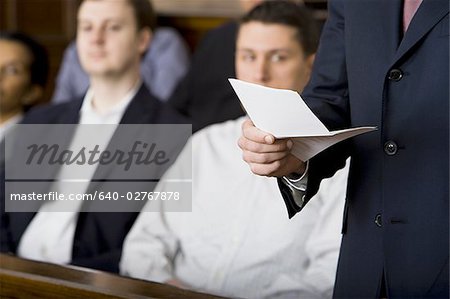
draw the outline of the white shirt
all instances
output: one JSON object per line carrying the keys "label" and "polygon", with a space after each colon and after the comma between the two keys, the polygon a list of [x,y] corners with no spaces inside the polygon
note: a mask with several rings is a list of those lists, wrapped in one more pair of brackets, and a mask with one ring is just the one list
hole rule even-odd
{"label": "white shirt", "polygon": [[2,141],[6,134],[11,128],[14,125],[18,123],[19,123],[23,116],[22,112],[12,117],[5,122],[1,125],[0,126],[0,141]]}
{"label": "white shirt", "polygon": [[[126,239],[120,266],[122,274],[138,278],[162,282],[175,278],[197,290],[225,296],[249,298],[288,298],[331,298],[341,237],[340,233],[346,186],[346,173],[342,172],[326,184],[332,184],[310,201],[303,211],[292,219],[288,219],[286,209],[275,179],[256,176],[252,174],[243,160],[237,144],[244,118],[204,128],[192,137],[193,195],[192,212],[144,212],[153,209],[154,202],[147,203]],[[173,178],[190,171],[182,160],[191,154],[189,143],[179,158],[165,176]],[[154,191],[171,191],[171,187],[163,179]]]}
{"label": "white shirt", "polygon": [[[18,255],[25,258],[61,264],[67,264],[71,262],[72,256],[72,250],[77,220],[78,212],[82,205],[83,201],[73,201],[69,202],[59,201],[46,202],[39,210],[26,229],[20,240],[18,250]],[[85,96],[80,112],[80,117],[79,124],[95,124],[93,125],[105,124],[118,125],[124,114],[128,106],[141,86],[142,82],[140,80],[126,95],[121,101],[109,109],[107,112],[100,114],[94,109],[93,104],[94,95],[92,90],[88,90]],[[59,170],[58,178],[62,183],[55,183],[50,190],[62,193],[76,193],[81,194],[86,191],[95,172],[97,166],[86,164],[79,172],[79,178],[81,179],[74,184],[68,183],[67,177],[73,177],[73,170],[72,166],[64,166]],[[99,150],[105,150],[115,130],[116,126],[105,126],[100,129],[102,133],[89,139],[95,139],[95,144],[99,145]],[[78,126],[75,132],[69,149],[76,152],[81,146],[85,146],[87,141],[86,137],[81,136],[87,131]],[[69,203],[72,210],[69,212],[59,212],[67,209]]]}

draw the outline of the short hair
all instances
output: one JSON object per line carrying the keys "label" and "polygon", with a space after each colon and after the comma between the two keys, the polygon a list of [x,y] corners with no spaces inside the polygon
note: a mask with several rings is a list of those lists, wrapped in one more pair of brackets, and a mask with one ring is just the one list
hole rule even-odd
{"label": "short hair", "polygon": [[31,82],[32,84],[36,84],[40,86],[45,87],[48,78],[49,70],[49,63],[48,52],[42,45],[32,38],[24,33],[11,31],[7,31],[5,32],[0,32],[0,40],[5,40],[19,43],[25,47],[30,54],[31,58],[31,62],[29,67]]}
{"label": "short hair", "polygon": [[302,4],[298,4],[287,0],[282,0],[274,1],[272,0],[263,2],[255,7],[240,19],[240,25],[254,21],[270,24],[280,24],[289,26],[297,29],[297,38],[299,43],[302,47],[306,55],[310,55],[316,52],[319,42],[320,32],[318,23],[313,16],[311,11]]}
{"label": "short hair", "polygon": [[154,11],[153,7],[149,0],[126,0],[132,7],[134,11],[135,16],[137,23],[137,28],[140,30],[148,26],[153,32],[156,27],[156,15]]}
{"label": "short hair", "polygon": [[[141,30],[147,27],[154,31],[157,25],[157,20],[155,12],[150,0],[125,0],[133,9],[137,27],[138,30]],[[93,0],[80,0],[79,5],[86,1],[95,1]]]}

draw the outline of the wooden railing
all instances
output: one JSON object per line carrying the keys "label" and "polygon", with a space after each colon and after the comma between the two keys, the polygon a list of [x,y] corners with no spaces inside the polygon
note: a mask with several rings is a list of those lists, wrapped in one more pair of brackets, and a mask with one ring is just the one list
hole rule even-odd
{"label": "wooden railing", "polygon": [[203,299],[222,298],[215,296],[181,289],[171,286],[163,284],[127,278],[104,272],[77,267],[69,267],[27,260],[4,254],[0,254],[0,298],[22,298],[26,299],[31,298],[35,299],[70,298],[120,298],[124,299],[145,298],[168,298]]}

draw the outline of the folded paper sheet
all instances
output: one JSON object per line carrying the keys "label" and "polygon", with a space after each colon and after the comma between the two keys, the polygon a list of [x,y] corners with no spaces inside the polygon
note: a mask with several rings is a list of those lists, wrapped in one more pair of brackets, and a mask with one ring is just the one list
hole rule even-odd
{"label": "folded paper sheet", "polygon": [[376,127],[360,127],[330,132],[325,126],[314,114],[309,108],[297,92],[289,90],[277,89],[262,86],[234,79],[228,79],[250,118],[256,127],[275,136],[277,138],[292,138],[294,142],[292,153],[302,161],[306,161],[327,148],[341,141],[360,134],[376,130]]}

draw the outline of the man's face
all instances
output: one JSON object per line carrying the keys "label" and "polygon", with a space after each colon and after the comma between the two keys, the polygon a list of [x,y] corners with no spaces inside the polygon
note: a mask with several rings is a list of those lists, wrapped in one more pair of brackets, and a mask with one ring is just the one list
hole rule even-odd
{"label": "man's face", "polygon": [[298,91],[302,91],[309,79],[313,56],[306,57],[296,37],[297,32],[295,28],[286,25],[276,24],[268,24],[252,21],[245,24],[241,25],[237,40],[235,61],[237,78],[241,80],[270,87],[288,89]]}
{"label": "man's face", "polygon": [[77,43],[77,47],[81,63],[85,71],[91,76],[120,76],[131,68],[138,68],[141,56],[145,51],[149,42],[149,38],[145,38],[144,30],[138,31],[134,13],[132,6],[125,0],[86,0],[81,5],[78,14]]}
{"label": "man's face", "polygon": [[6,40],[0,40],[0,113],[4,114],[15,113],[20,113],[22,109],[22,103],[24,103],[30,95],[31,81],[30,67],[31,61],[31,55],[25,46],[18,42]]}

